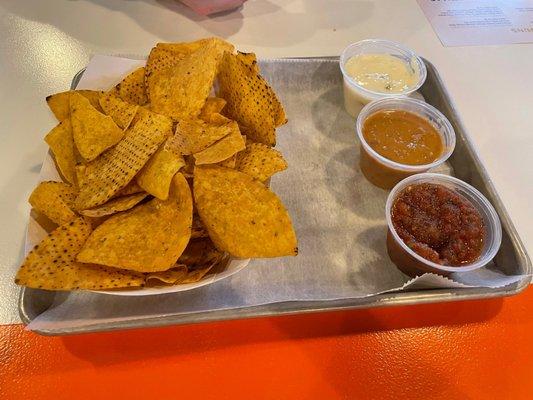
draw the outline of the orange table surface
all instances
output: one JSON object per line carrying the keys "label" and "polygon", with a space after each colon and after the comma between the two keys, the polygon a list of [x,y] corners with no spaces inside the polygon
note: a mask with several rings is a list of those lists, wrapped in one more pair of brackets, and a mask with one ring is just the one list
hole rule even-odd
{"label": "orange table surface", "polygon": [[530,306],[533,301],[533,286],[521,294],[511,298],[324,313],[203,324],[62,337],[44,337],[25,331],[21,325],[0,326],[0,399],[139,399],[312,399],[533,399],[533,314]]}

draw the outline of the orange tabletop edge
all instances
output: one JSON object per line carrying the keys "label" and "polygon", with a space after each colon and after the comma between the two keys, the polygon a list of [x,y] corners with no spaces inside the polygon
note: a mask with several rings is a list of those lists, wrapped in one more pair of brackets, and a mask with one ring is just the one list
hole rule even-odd
{"label": "orange tabletop edge", "polygon": [[148,398],[249,399],[399,399],[530,399],[533,392],[533,314],[529,306],[533,300],[533,287],[519,295],[509,298],[300,315],[61,337],[44,337],[24,330],[22,325],[0,326],[0,399],[41,399]]}

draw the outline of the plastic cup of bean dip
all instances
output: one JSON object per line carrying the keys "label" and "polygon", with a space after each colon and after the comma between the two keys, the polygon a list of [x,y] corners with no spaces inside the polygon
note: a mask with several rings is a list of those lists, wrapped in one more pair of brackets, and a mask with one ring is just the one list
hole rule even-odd
{"label": "plastic cup of bean dip", "polygon": [[398,43],[380,39],[366,39],[352,44],[345,48],[340,57],[340,66],[343,76],[343,86],[345,105],[345,109],[351,116],[356,117],[364,105],[372,101],[384,98],[394,98],[412,95],[421,87],[427,77],[427,71],[424,62],[413,51]]}
{"label": "plastic cup of bean dip", "polygon": [[[356,130],[360,143],[360,168],[367,179],[373,184],[384,189],[390,189],[403,179],[414,174],[423,173],[444,163],[454,151],[456,139],[454,130],[450,123],[442,113],[432,106],[422,101],[408,98],[379,99],[364,106],[356,121]],[[383,117],[380,125],[374,123],[379,116]],[[371,133],[379,134],[382,138],[377,138]],[[402,128],[405,135],[401,136]],[[369,136],[374,139],[368,141]]]}
{"label": "plastic cup of bean dip", "polygon": [[442,174],[424,173],[406,178],[393,188],[388,197],[386,205],[386,215],[388,227],[387,248],[390,258],[400,270],[410,276],[417,276],[427,272],[446,276],[453,272],[467,272],[483,267],[491,261],[499,250],[502,238],[502,231],[499,217],[491,204],[479,191],[468,184],[456,178]]}

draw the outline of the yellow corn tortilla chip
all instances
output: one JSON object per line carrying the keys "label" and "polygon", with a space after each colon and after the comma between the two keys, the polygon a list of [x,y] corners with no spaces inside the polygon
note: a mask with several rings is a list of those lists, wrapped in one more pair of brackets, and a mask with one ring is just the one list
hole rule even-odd
{"label": "yellow corn tortilla chip", "polygon": [[115,146],[87,165],[84,182],[80,187],[75,203],[76,210],[83,210],[95,207],[106,202],[114,195],[126,186],[142,168],[151,156],[172,132],[172,121],[164,116],[147,111],[136,123],[126,131],[125,137]]}
{"label": "yellow corn tortilla chip", "polygon": [[213,44],[222,50],[233,52],[233,45],[218,38],[208,38],[192,42],[174,43],[159,43],[151,50],[146,64],[145,73],[145,79],[147,92],[149,93],[150,82],[154,74],[167,70],[175,66],[184,58],[188,55],[209,44]]}
{"label": "yellow corn tortilla chip", "polygon": [[86,184],[87,180],[86,179],[86,174],[87,166],[84,164],[79,164],[75,166],[75,170],[76,180],[78,184],[78,187],[82,187],[81,186]]}
{"label": "yellow corn tortilla chip", "polygon": [[142,67],[135,70],[128,75],[118,84],[114,88],[117,96],[124,101],[136,105],[145,105],[148,101],[145,84],[145,68]]}
{"label": "yellow corn tortilla chip", "polygon": [[145,118],[152,113],[148,106],[140,106],[132,121],[130,125],[130,127],[136,124],[140,119]]}
{"label": "yellow corn tortilla chip", "polygon": [[218,96],[224,98],[227,102],[223,113],[230,118],[236,120],[250,138],[254,141],[274,146],[276,142],[275,129],[280,119],[285,117],[281,115],[282,108],[273,91],[265,80],[258,74],[249,68],[236,56],[226,52],[220,62],[218,79],[219,83],[219,91]]}
{"label": "yellow corn tortilla chip", "polygon": [[114,214],[120,212],[128,210],[132,208],[142,201],[149,193],[137,193],[131,195],[119,197],[112,199],[106,203],[95,208],[84,210],[79,213],[89,217],[95,218]]}
{"label": "yellow corn tortilla chip", "polygon": [[238,129],[237,124],[234,122],[236,128],[231,133],[204,150],[194,154],[195,162],[196,165],[209,164],[218,163],[229,158],[241,150],[245,149],[245,140]]}
{"label": "yellow corn tortilla chip", "polygon": [[90,161],[94,159],[104,151],[119,142],[125,134],[115,123],[111,117],[103,114],[95,109],[86,98],[74,92],[71,96],[71,117],[73,137],[76,147],[80,154],[85,160]]}
{"label": "yellow corn tortilla chip", "polygon": [[187,275],[184,279],[179,282],[179,284],[194,283],[202,280],[205,275],[211,272],[222,272],[227,266],[229,261],[229,257],[227,254],[223,254],[221,257],[204,266],[188,271]]}
{"label": "yellow corn tortilla chip", "polygon": [[174,285],[180,284],[195,283],[203,279],[204,276],[212,269],[220,264],[227,264],[228,260],[221,255],[215,259],[206,259],[205,263],[199,264],[194,267],[194,269],[189,269],[188,266],[178,264],[174,267],[166,271],[147,274],[146,279],[147,282],[155,284],[156,286],[162,282]]}
{"label": "yellow corn tortilla chip", "polygon": [[248,175],[236,170],[214,166],[196,166],[194,174],[194,196],[197,210],[210,236],[217,248],[228,253],[237,258],[254,258],[288,256],[297,254],[297,239],[289,215],[278,197],[261,183]]}
{"label": "yellow corn tortilla chip", "polygon": [[46,101],[49,107],[54,114],[58,121],[62,121],[70,116],[70,97],[72,93],[76,93],[80,94],[89,100],[91,104],[99,111],[102,111],[99,104],[99,98],[103,91],[83,90],[71,90],[67,91],[58,93],[46,97]]}
{"label": "yellow corn tortilla chip", "polygon": [[159,73],[174,67],[188,54],[183,53],[175,53],[169,50],[157,46],[151,49],[145,68],[145,89],[149,99],[150,97],[150,87],[152,84],[153,77]]}
{"label": "yellow corn tortilla chip", "polygon": [[168,284],[174,284],[186,278],[188,270],[186,265],[177,265],[166,271],[158,272],[154,272],[146,274],[146,282],[149,284],[153,284],[157,286],[161,284],[161,282]]}
{"label": "yellow corn tortilla chip", "polygon": [[178,264],[186,265],[189,270],[192,270],[204,267],[208,265],[211,265],[221,260],[224,255],[224,253],[217,249],[209,238],[205,237],[200,239],[191,240],[178,260]]}
{"label": "yellow corn tortilla chip", "polygon": [[175,66],[184,58],[206,44],[206,43],[198,41],[197,42],[185,43],[158,43],[151,51],[147,60],[145,71],[145,81],[149,87],[149,82],[153,74],[169,69]]}
{"label": "yellow corn tortilla chip", "polygon": [[236,122],[230,121],[222,125],[217,125],[208,123],[199,119],[183,119],[176,126],[175,134],[168,140],[167,147],[184,155],[188,155],[199,152],[207,148],[214,143],[235,131],[239,133],[239,129]]}
{"label": "yellow corn tortilla chip", "polygon": [[284,109],[276,94],[272,90],[272,102],[273,100],[272,106],[274,117],[274,123],[276,127],[278,127],[285,124],[288,120],[285,113]]}
{"label": "yellow corn tortilla chip", "polygon": [[76,191],[71,185],[61,182],[46,181],[48,182],[42,182],[34,189],[29,198],[29,202],[33,208],[46,216],[55,223],[59,225],[69,222],[78,217],[73,210],[73,206],[76,195]]}
{"label": "yellow corn tortilla chip", "polygon": [[176,54],[182,54],[186,55],[191,53],[209,44],[215,44],[215,45],[223,48],[227,51],[233,51],[233,45],[227,42],[220,38],[214,37],[209,38],[205,38],[190,42],[168,43],[162,43],[164,42],[157,43],[157,47],[164,50],[170,51]]}
{"label": "yellow corn tortilla chip", "polygon": [[52,232],[36,246],[28,255],[17,273],[15,280],[16,284],[34,288],[50,290],[75,290],[79,289],[92,290],[132,287],[138,287],[144,285],[144,278],[142,274],[95,265],[85,264],[76,261],[76,256],[91,233],[91,225],[81,217],[60,226]]}
{"label": "yellow corn tortilla chip", "polygon": [[217,72],[217,68],[222,52],[215,44],[210,43],[182,59],[172,68],[153,74],[149,82],[149,91],[152,110],[170,117],[175,121],[186,118],[193,118],[198,116],[211,90]]}
{"label": "yellow corn tortilla chip", "polygon": [[120,190],[114,195],[110,198],[114,198],[126,196],[139,193],[145,191],[140,187],[136,181],[137,180],[133,180]]}
{"label": "yellow corn tortilla chip", "polygon": [[215,165],[228,168],[235,168],[236,166],[236,162],[238,154],[242,153],[240,151],[229,158],[220,162],[213,164]]}
{"label": "yellow corn tortilla chip", "polygon": [[176,284],[181,284],[194,283],[198,282],[214,267],[216,263],[211,264],[203,267],[192,271],[188,271],[187,275],[182,279],[176,282],[173,283]]}
{"label": "yellow corn tortilla chip", "polygon": [[232,121],[232,120],[218,113],[212,113],[206,122],[208,122],[215,125],[219,125],[218,126],[226,124]]}
{"label": "yellow corn tortilla chip", "polygon": [[244,151],[238,153],[237,160],[235,168],[240,171],[245,173],[263,182],[276,173],[285,170],[287,167],[287,163],[280,152],[270,147],[260,143],[250,143]]}
{"label": "yellow corn tortilla chip", "polygon": [[59,171],[65,180],[72,184],[76,184],[76,175],[75,171],[76,161],[76,157],[72,133],[72,128],[70,118],[67,118],[62,121],[47,134],[44,140],[49,146],[52,152]]}
{"label": "yellow corn tortilla chip", "polygon": [[152,195],[162,200],[168,199],[170,185],[173,177],[186,163],[180,153],[167,148],[164,144],[152,156],[138,174],[136,180],[139,186]]}
{"label": "yellow corn tortilla chip", "polygon": [[169,199],[163,201],[156,198],[146,203],[139,205],[132,209],[112,216],[101,225],[95,229],[78,255],[77,260],[81,262],[93,263],[142,272],[150,272],[165,271],[173,266],[186,247],[190,239],[192,219],[192,199],[189,186],[184,176],[179,173],[173,178]]}
{"label": "yellow corn tortilla chip", "polygon": [[107,216],[96,217],[92,217],[84,216],[86,220],[90,223],[93,229],[94,229],[100,225],[107,220],[110,216],[111,215],[107,215]]}
{"label": "yellow corn tortilla chip", "polygon": [[220,113],[224,107],[226,103],[224,99],[217,97],[208,97],[204,105],[199,114],[199,118],[205,121],[209,122],[211,115],[216,113]]}
{"label": "yellow corn tortilla chip", "polygon": [[133,120],[138,110],[139,106],[128,103],[115,96],[111,93],[106,93],[101,96],[99,101],[103,111],[107,115],[111,117],[118,127],[124,130],[128,128]]}
{"label": "yellow corn tortilla chip", "polygon": [[[274,118],[274,123],[275,127],[281,126],[287,122],[286,115],[281,103],[273,90],[269,93],[272,99],[272,111]],[[256,74],[260,73],[259,67],[255,53],[246,53],[238,52],[236,57],[249,67],[252,72]]]}
{"label": "yellow corn tortilla chip", "polygon": [[255,53],[245,53],[238,51],[236,57],[252,70],[256,74],[260,72],[259,67],[257,63],[257,59]]}

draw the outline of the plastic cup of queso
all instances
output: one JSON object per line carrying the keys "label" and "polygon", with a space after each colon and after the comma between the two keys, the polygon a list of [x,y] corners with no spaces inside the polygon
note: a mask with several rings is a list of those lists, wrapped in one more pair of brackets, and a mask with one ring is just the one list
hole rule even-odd
{"label": "plastic cup of queso", "polygon": [[[387,248],[390,258],[399,269],[406,274],[413,277],[428,273],[433,273],[446,276],[452,273],[471,271],[486,266],[494,257],[500,248],[502,237],[502,229],[498,215],[489,201],[476,189],[470,185],[456,178],[447,175],[431,173],[423,173],[406,178],[395,186],[389,194],[386,204],[386,216],[388,228],[387,239]],[[481,253],[475,261],[458,266],[438,264],[423,257],[410,248],[401,238],[397,232],[393,223],[392,210],[397,199],[407,188],[426,183],[441,185],[451,190],[465,199],[478,211],[483,221],[484,231]]]}
{"label": "plastic cup of queso", "polygon": [[[391,189],[399,182],[407,177],[415,174],[427,172],[429,169],[437,167],[446,161],[454,151],[456,139],[454,130],[447,118],[434,107],[422,101],[408,98],[392,98],[374,101],[366,105],[360,113],[356,121],[356,130],[360,143],[360,168],[366,178],[373,184],[384,189]],[[391,160],[377,153],[365,140],[363,130],[366,119],[379,111],[388,111],[391,110],[405,111],[421,117],[430,123],[436,130],[442,142],[442,152],[439,157],[429,164],[416,165],[403,164]]]}
{"label": "plastic cup of queso", "polygon": [[[344,49],[340,57],[340,68],[343,75],[343,86],[345,109],[351,116],[356,117],[364,106],[372,101],[385,98],[395,98],[408,96],[414,94],[423,84],[427,76],[427,72],[425,64],[419,56],[411,50],[399,43],[382,39],[368,39],[351,44]],[[417,82],[413,85],[400,92],[393,92],[389,93],[385,92],[371,90],[361,85],[352,77],[347,72],[345,65],[350,58],[366,54],[386,54],[403,60],[406,64],[418,77]]]}

